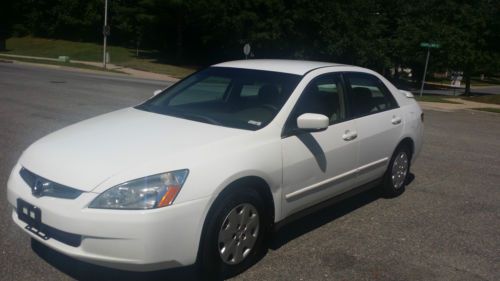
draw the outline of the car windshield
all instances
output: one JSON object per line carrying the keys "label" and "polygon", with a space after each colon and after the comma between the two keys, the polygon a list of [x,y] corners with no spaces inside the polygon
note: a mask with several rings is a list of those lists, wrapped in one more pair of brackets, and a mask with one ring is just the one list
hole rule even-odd
{"label": "car windshield", "polygon": [[267,71],[219,67],[211,67],[196,73],[177,83],[151,99],[136,107],[138,109],[217,125],[250,130],[257,130],[267,125],[280,110],[300,80],[302,76],[291,74]]}

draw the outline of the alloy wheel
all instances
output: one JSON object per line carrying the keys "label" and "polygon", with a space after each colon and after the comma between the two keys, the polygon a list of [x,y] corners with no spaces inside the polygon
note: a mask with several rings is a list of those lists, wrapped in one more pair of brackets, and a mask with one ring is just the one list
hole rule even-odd
{"label": "alloy wheel", "polygon": [[391,172],[391,176],[392,182],[394,188],[397,189],[401,188],[403,186],[407,176],[409,161],[407,153],[404,151],[400,151],[394,160]]}

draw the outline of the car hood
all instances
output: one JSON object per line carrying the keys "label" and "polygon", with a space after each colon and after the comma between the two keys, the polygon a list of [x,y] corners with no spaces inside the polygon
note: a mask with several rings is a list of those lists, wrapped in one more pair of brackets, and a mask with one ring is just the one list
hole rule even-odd
{"label": "car hood", "polygon": [[175,162],[175,157],[184,156],[192,150],[243,134],[248,134],[248,131],[213,125],[169,116],[143,111],[133,108],[127,108],[80,122],[50,134],[32,144],[23,154],[19,162],[22,166],[36,174],[55,182],[81,190],[90,191],[109,178],[127,169],[140,165],[145,165],[154,161]]}

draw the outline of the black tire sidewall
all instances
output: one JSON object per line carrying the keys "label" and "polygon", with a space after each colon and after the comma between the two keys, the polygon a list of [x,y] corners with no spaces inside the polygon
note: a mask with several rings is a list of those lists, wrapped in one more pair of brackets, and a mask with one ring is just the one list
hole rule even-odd
{"label": "black tire sidewall", "polygon": [[[266,212],[264,202],[256,191],[249,189],[244,189],[240,190],[235,190],[223,195],[215,201],[207,217],[206,227],[203,234],[200,252],[200,264],[203,276],[216,279],[230,277],[238,274],[250,267],[260,258],[264,251],[263,243],[268,229],[269,221],[269,217]],[[229,212],[235,207],[243,203],[249,203],[255,207],[259,216],[259,233],[254,247],[248,256],[240,263],[235,265],[231,265],[224,263],[220,257],[218,250],[218,234],[224,220]]]}

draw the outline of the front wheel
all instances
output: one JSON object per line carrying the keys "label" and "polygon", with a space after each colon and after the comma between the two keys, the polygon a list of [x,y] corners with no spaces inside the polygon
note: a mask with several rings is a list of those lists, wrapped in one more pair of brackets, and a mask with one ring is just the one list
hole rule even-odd
{"label": "front wheel", "polygon": [[263,239],[268,229],[269,219],[265,211],[265,206],[263,201],[257,192],[251,189],[245,189],[232,192],[215,201],[214,209],[208,214],[205,235],[200,250],[200,264],[203,274],[213,277],[228,277],[233,276],[243,271],[255,263],[264,252]]}
{"label": "front wheel", "polygon": [[392,157],[385,175],[382,187],[383,192],[386,197],[395,197],[403,193],[405,189],[406,184],[410,169],[411,157],[411,152],[407,145],[402,145],[397,148]]}

